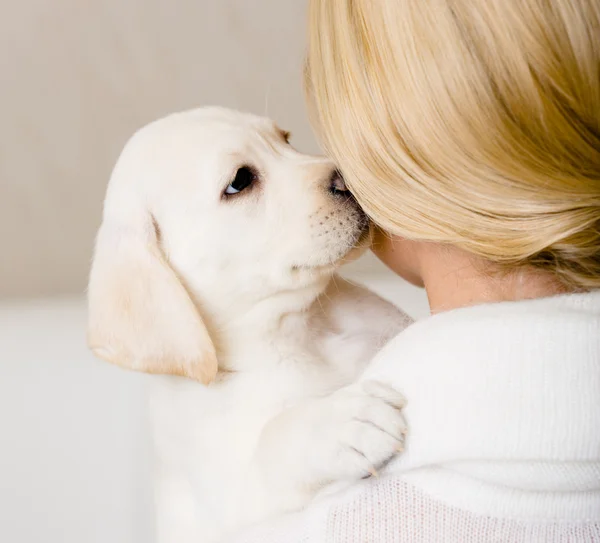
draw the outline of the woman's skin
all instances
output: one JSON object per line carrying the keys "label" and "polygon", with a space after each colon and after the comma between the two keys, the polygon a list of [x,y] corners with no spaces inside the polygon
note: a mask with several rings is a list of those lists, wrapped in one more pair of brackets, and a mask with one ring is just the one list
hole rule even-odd
{"label": "woman's skin", "polygon": [[503,272],[498,268],[460,249],[436,243],[409,240],[379,232],[375,238],[373,250],[377,257],[393,271],[414,285],[425,288],[432,314],[457,308],[485,303],[521,300],[551,296],[569,291],[551,276],[542,272],[524,269],[509,273]]}

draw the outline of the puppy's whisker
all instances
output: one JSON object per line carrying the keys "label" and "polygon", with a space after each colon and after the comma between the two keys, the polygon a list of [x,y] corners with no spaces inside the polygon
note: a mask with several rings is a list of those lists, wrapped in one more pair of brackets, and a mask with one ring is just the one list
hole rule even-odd
{"label": "puppy's whisker", "polygon": [[338,293],[340,292],[340,288],[338,282],[337,283],[338,276],[334,275],[332,277],[332,283]]}
{"label": "puppy's whisker", "polygon": [[268,117],[269,115],[269,101],[270,93],[272,85],[272,82],[270,81],[267,86],[265,94],[265,108],[264,115]]}

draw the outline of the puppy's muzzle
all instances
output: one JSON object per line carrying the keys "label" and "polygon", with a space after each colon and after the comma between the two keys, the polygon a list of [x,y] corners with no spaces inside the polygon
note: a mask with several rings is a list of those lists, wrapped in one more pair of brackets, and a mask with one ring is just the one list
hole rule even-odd
{"label": "puppy's muzzle", "polygon": [[341,200],[343,204],[351,206],[354,210],[356,223],[360,230],[364,231],[368,229],[370,223],[368,218],[356,200],[354,196],[348,188],[340,171],[335,169],[330,176],[328,188],[331,195]]}

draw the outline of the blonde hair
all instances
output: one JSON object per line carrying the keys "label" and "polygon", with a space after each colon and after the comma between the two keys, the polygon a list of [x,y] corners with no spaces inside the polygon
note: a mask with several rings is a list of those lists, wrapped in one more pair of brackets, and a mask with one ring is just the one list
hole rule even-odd
{"label": "blonde hair", "polygon": [[337,161],[348,184],[369,215],[386,231],[403,237],[451,244],[511,269],[527,265],[550,271],[569,287],[580,289],[600,288],[600,0],[311,0],[305,81],[315,125],[326,151]]}

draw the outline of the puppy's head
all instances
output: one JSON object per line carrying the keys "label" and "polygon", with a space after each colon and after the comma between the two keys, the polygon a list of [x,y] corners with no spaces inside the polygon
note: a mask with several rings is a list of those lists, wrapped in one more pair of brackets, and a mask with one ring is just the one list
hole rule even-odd
{"label": "puppy's head", "polygon": [[204,382],[210,382],[218,372],[215,350],[200,311],[221,322],[265,299],[313,289],[315,296],[337,266],[369,244],[368,222],[330,161],[298,153],[289,145],[288,135],[269,120],[222,109],[208,108],[169,116],[142,129],[127,144],[115,168],[108,189],[89,284],[89,343],[96,355],[129,368],[158,373],[183,375]]}

